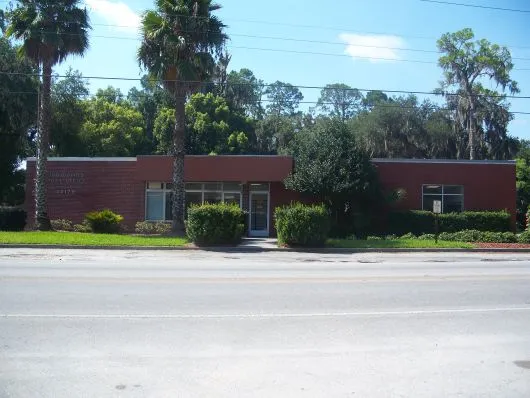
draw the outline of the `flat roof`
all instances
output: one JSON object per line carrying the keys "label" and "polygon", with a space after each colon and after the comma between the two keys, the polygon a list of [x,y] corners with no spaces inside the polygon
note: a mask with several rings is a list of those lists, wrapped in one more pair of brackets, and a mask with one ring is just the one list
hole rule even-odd
{"label": "flat roof", "polygon": [[480,164],[484,164],[509,165],[515,165],[515,160],[479,160],[457,159],[416,159],[394,158],[373,158],[371,162],[378,163],[406,163],[429,164],[466,164],[471,165]]}

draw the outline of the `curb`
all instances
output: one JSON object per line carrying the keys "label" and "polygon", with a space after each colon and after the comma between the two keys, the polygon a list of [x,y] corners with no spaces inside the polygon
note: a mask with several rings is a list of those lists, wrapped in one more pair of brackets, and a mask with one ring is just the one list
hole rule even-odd
{"label": "curb", "polygon": [[244,253],[279,252],[316,253],[325,254],[374,253],[530,253],[530,248],[474,248],[470,249],[462,248],[359,248],[279,248],[249,247],[196,247],[174,246],[101,246],[74,245],[24,244],[0,244],[0,249],[4,248],[19,249],[49,249],[72,250],[118,250],[122,251],[126,250],[147,251],[200,251],[221,252]]}

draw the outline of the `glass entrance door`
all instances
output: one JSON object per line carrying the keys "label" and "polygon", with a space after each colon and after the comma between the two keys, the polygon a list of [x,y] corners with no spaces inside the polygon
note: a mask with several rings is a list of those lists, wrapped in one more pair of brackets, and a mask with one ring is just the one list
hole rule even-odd
{"label": "glass entrance door", "polygon": [[249,235],[252,237],[268,237],[269,233],[269,194],[266,192],[250,192],[250,218],[249,229],[250,227]]}

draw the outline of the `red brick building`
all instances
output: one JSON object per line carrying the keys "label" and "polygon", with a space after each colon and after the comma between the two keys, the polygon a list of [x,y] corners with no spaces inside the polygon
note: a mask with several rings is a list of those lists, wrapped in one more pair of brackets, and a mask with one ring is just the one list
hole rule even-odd
{"label": "red brick building", "polygon": [[[51,219],[65,218],[77,223],[81,222],[88,211],[109,208],[124,216],[124,223],[131,227],[138,221],[150,220],[154,221],[171,220],[171,192],[172,158],[165,156],[139,156],[135,158],[50,158],[47,165],[48,212]],[[442,201],[442,212],[470,210],[506,210],[510,212],[515,226],[516,198],[515,163],[510,161],[423,160],[412,159],[374,159],[384,191],[402,189],[406,194],[403,200],[395,205],[400,209],[419,209],[432,210],[434,200]],[[294,168],[293,157],[275,156],[187,156],[185,162],[186,204],[223,201],[237,203],[250,214],[249,236],[268,236],[274,233],[271,219],[275,207],[301,199],[298,193],[284,189],[283,180]],[[29,158],[27,164],[26,208],[31,222],[34,211],[34,198],[35,158]]]}

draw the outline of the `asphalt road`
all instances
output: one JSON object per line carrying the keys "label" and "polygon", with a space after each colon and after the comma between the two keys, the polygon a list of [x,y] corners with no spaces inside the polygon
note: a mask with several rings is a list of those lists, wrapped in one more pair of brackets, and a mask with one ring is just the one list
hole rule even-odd
{"label": "asphalt road", "polygon": [[252,254],[179,251],[80,251],[0,249],[0,397],[387,397],[530,397],[530,254],[366,254],[328,255],[285,253]]}

